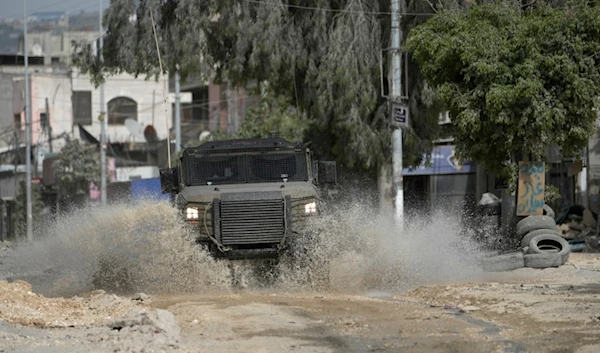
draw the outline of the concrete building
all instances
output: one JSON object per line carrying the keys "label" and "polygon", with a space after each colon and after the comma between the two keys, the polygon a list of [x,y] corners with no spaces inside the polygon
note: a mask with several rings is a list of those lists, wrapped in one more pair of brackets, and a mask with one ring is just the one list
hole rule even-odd
{"label": "concrete building", "polygon": [[[162,95],[163,87],[162,83],[142,78],[136,78],[127,74],[109,77],[105,83],[106,125],[107,138],[112,142],[145,143],[144,131],[148,126],[152,126],[156,132],[158,140],[166,139],[168,135],[167,123],[164,119],[172,117],[172,107],[170,103],[165,106]],[[79,74],[75,69],[71,72],[72,90],[73,125],[81,124],[89,132],[98,139],[100,135],[100,124],[98,118],[100,113],[99,90],[92,85],[88,76]],[[125,124],[125,119],[134,119],[140,126],[133,133]],[[169,128],[173,125],[168,121]],[[71,95],[65,99],[71,100]]]}
{"label": "concrete building", "polygon": [[[24,76],[24,57],[21,55],[0,55],[0,148],[5,147],[14,142],[14,134],[13,127],[14,121],[13,104],[13,78]],[[29,57],[29,73],[42,72],[53,69],[43,66],[43,58],[39,57]],[[0,164],[8,162],[0,160]]]}
{"label": "concrete building", "polygon": [[[58,137],[68,135],[72,138],[80,138],[78,125],[82,125],[88,132],[99,140],[100,134],[100,111],[99,90],[92,85],[88,76],[82,75],[73,69],[60,73],[44,73],[38,72],[30,74],[31,115],[32,113],[32,142],[37,145],[47,146],[50,151],[59,151],[63,143]],[[146,142],[144,135],[144,128],[153,125],[159,139],[165,139],[167,135],[167,128],[164,122],[164,106],[161,99],[153,98],[153,92],[160,91],[160,83],[135,78],[128,75],[120,75],[108,79],[105,85],[106,127],[107,138],[112,142]],[[24,134],[25,123],[24,112],[24,81],[22,76],[13,78],[12,87],[12,111],[14,129]],[[126,119],[137,121],[138,129],[134,130],[124,124]],[[167,105],[167,114],[171,116],[171,106]],[[52,146],[48,143],[52,140]]]}
{"label": "concrete building", "polygon": [[[28,33],[28,43],[27,52],[31,55],[44,57],[44,65],[60,65],[64,67],[69,67],[72,63],[71,57],[73,41],[78,42],[85,41],[91,43],[98,39],[101,34],[97,31],[80,31],[58,30],[49,30],[47,31]],[[22,36],[19,43],[19,51],[23,52],[24,41]]]}
{"label": "concrete building", "polygon": [[[227,84],[216,84],[211,81],[190,77],[186,82],[182,82],[180,88],[182,92],[192,93],[192,103],[181,104],[182,143],[186,146],[197,144],[199,136],[203,131],[215,132],[219,131],[233,134],[237,132],[241,126],[248,110],[257,102],[259,98],[249,95],[248,88],[240,87],[231,87]],[[169,90],[173,95],[175,91],[175,84],[172,76],[169,82]]]}

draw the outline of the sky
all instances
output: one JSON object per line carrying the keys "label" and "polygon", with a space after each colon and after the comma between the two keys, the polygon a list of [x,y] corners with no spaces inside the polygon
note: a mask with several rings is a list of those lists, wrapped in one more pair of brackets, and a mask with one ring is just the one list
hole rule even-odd
{"label": "sky", "polygon": [[[86,12],[97,12],[99,3],[99,0],[26,0],[27,4],[27,9],[29,14],[37,12],[58,11],[68,11],[72,13],[77,13],[82,10]],[[6,18],[23,17],[24,11],[24,0],[0,0],[0,18]],[[106,9],[109,4],[110,0],[101,0]]]}

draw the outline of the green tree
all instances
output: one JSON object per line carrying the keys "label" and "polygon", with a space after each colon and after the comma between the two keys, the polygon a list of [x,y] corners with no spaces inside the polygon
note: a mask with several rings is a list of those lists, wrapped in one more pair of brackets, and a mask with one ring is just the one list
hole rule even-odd
{"label": "green tree", "polygon": [[89,194],[90,183],[93,182],[98,185],[101,179],[101,169],[99,156],[94,145],[84,145],[78,140],[70,140],[61,150],[60,158],[54,162],[56,177],[56,182],[61,200],[63,202],[77,201],[79,203],[86,201]]}
{"label": "green tree", "polygon": [[[13,221],[15,235],[20,236],[26,236],[27,216],[27,208],[26,181],[20,181],[18,185],[16,198],[15,201],[15,209]],[[40,220],[40,216],[44,208],[40,186],[39,184],[32,184],[31,191],[33,226],[34,230]]]}
{"label": "green tree", "polygon": [[597,58],[600,48],[600,7],[583,3],[553,8],[546,4],[529,5],[526,9],[512,1],[474,6],[467,11],[459,10],[443,10],[428,21],[412,30],[406,44],[417,61],[426,80],[436,89],[443,104],[449,108],[456,133],[457,149],[460,157],[479,163],[495,174],[514,179],[516,175],[515,163],[524,158],[543,160],[548,146],[555,144],[560,147],[563,155],[573,156],[586,146],[589,136],[594,132],[600,93],[600,74]]}
{"label": "green tree", "polygon": [[291,104],[290,99],[283,96],[279,96],[268,88],[268,85],[264,84],[262,90],[259,94],[260,99],[257,105],[248,110],[246,117],[236,137],[243,138],[263,138],[267,137],[269,133],[276,132],[282,137],[290,141],[302,141],[309,124],[307,117]]}
{"label": "green tree", "polygon": [[[220,0],[207,1],[185,0],[121,0],[112,2],[103,20],[107,28],[103,64],[93,55],[89,46],[78,44],[74,62],[85,73],[91,74],[95,83],[102,81],[101,70],[109,74],[125,72],[154,78],[161,74],[152,23],[156,23],[158,41],[164,69],[173,72],[178,64],[183,80],[190,75],[213,79],[218,82],[225,79],[235,85],[243,85],[250,82],[268,82],[277,99],[282,98],[309,120],[307,139],[314,141],[313,147],[324,157],[336,159],[347,166],[367,169],[389,161],[391,129],[389,123],[387,102],[381,95],[380,57],[383,50],[384,83],[387,76],[387,52],[383,48],[389,48],[390,0],[318,0],[313,2],[276,0],[272,1]],[[406,163],[417,164],[431,146],[431,140],[436,136],[437,116],[440,107],[435,102],[433,90],[424,86],[421,77],[415,74],[412,85],[411,108],[414,124],[407,134]],[[255,123],[269,123],[258,118]]]}

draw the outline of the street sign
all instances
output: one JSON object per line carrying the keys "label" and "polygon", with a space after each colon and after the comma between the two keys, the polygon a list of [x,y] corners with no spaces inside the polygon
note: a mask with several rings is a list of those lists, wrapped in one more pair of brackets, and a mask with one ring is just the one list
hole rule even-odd
{"label": "street sign", "polygon": [[[190,92],[180,92],[180,103],[184,104],[191,103],[192,101],[192,93]],[[175,103],[176,97],[175,93],[169,93],[168,96],[168,102],[171,103]]]}
{"label": "street sign", "polygon": [[408,124],[409,114],[409,110],[407,105],[396,104],[392,104],[391,114],[392,122],[391,120],[392,125],[397,126],[407,126]]}

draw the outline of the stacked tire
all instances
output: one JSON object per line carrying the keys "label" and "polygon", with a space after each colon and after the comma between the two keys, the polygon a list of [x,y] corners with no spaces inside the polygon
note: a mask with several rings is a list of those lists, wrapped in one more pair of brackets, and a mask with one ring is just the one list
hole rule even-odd
{"label": "stacked tire", "polygon": [[484,259],[482,264],[484,271],[490,272],[514,270],[522,267],[537,268],[539,269],[553,267],[558,267],[564,264],[568,261],[570,250],[570,246],[566,240],[559,236],[554,219],[554,213],[551,208],[546,205],[544,208],[546,215],[526,217],[517,224],[516,230],[517,236],[521,238],[521,251],[512,253],[495,256]]}
{"label": "stacked tire", "polygon": [[550,216],[554,212],[548,212],[549,215],[537,216],[530,216],[520,221],[517,225],[517,236],[522,237],[521,244],[522,250],[524,254],[524,266],[534,268],[559,267],[568,261],[570,250],[570,246],[566,240],[559,236],[554,219]]}

